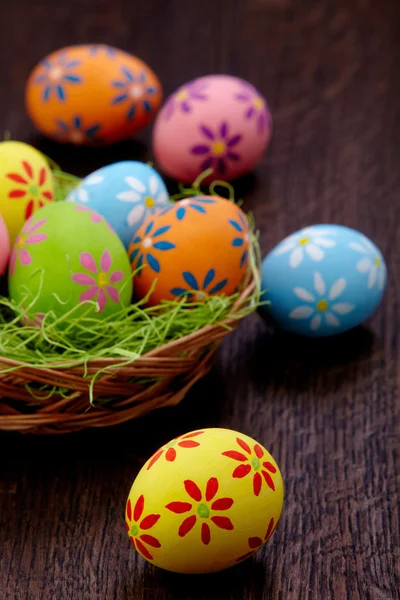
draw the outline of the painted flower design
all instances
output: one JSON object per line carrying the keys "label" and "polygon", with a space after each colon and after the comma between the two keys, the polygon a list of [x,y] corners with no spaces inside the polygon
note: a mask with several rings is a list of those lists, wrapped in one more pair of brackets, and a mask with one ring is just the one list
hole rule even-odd
{"label": "painted flower design", "polygon": [[100,215],[94,211],[85,206],[80,204],[76,204],[74,207],[77,211],[89,213],[90,217],[90,220],[95,223],[100,223],[105,222],[108,227],[111,231],[115,231],[112,228],[104,218]]}
{"label": "painted flower design", "polygon": [[360,236],[360,242],[353,242],[349,243],[349,247],[362,255],[356,266],[357,270],[361,273],[368,273],[368,281],[367,285],[368,289],[372,289],[375,285],[380,291],[384,288],[386,280],[386,268],[382,259],[378,254],[376,249],[372,243],[364,236]]}
{"label": "painted flower design", "polygon": [[184,480],[184,487],[187,494],[193,502],[183,501],[172,502],[166,505],[167,509],[176,514],[184,514],[186,515],[178,530],[178,536],[185,537],[198,523],[200,526],[200,532],[201,540],[204,545],[208,545],[211,540],[211,526],[212,524],[221,529],[228,530],[233,530],[234,526],[229,518],[215,513],[229,510],[232,506],[234,502],[232,498],[221,498],[215,499],[218,492],[219,486],[218,479],[213,477],[208,480],[204,496],[196,483],[191,480]]}
{"label": "painted flower design", "polygon": [[70,124],[58,118],[56,121],[57,130],[54,135],[61,140],[69,142],[74,144],[79,145],[89,142],[99,141],[98,134],[101,128],[101,125],[97,123],[93,123],[88,126],[83,125],[82,119],[78,114],[72,117]]}
{"label": "painted flower design", "polygon": [[103,182],[104,176],[94,173],[84,178],[86,179],[72,191],[68,196],[67,201],[72,202],[88,203],[90,200],[90,187],[98,185]]}
{"label": "painted flower design", "polygon": [[248,252],[247,247],[249,239],[248,223],[246,218],[242,213],[238,211],[237,215],[237,219],[230,219],[229,221],[230,225],[234,228],[235,232],[235,236],[232,242],[232,246],[235,247],[243,248],[240,261],[240,267],[243,267],[248,256]]}
{"label": "painted flower design", "polygon": [[325,255],[324,250],[336,246],[336,241],[331,239],[331,236],[336,235],[334,231],[328,229],[324,230],[318,229],[314,227],[308,227],[288,237],[274,253],[277,256],[284,254],[289,253],[289,264],[292,269],[297,268],[307,255],[312,260],[318,262],[322,261]]}
{"label": "painted flower design", "polygon": [[47,238],[47,234],[39,231],[47,222],[47,219],[42,219],[33,224],[26,223],[16,240],[10,258],[10,275],[14,274],[17,261],[19,260],[21,265],[26,266],[32,263],[32,257],[28,250],[29,246],[45,241]]}
{"label": "painted flower design", "polygon": [[320,273],[315,272],[314,277],[314,294],[302,287],[297,287],[292,290],[297,298],[307,303],[297,307],[288,315],[292,319],[310,319],[310,329],[314,331],[319,329],[324,319],[325,323],[332,327],[337,327],[341,324],[338,316],[343,315],[347,315],[356,308],[353,304],[346,302],[334,302],[341,296],[347,286],[345,278],[340,278],[335,281],[328,291],[325,281]]}
{"label": "painted flower design", "polygon": [[127,219],[128,226],[134,226],[140,223],[157,209],[163,207],[169,203],[168,195],[161,187],[159,179],[152,174],[146,182],[132,176],[128,176],[123,179],[128,189],[121,192],[116,195],[116,199],[122,202],[132,204],[132,208],[128,214]]}
{"label": "painted flower design", "polygon": [[20,172],[15,172],[7,173],[5,177],[19,185],[8,193],[9,198],[18,200],[22,199],[26,202],[25,213],[25,221],[31,216],[35,210],[44,206],[45,202],[53,199],[53,193],[47,188],[48,182],[48,171],[42,166],[36,174],[30,163],[24,160],[21,164]]}
{"label": "painted flower design", "polygon": [[203,170],[213,167],[216,168],[217,172],[221,174],[225,173],[230,161],[236,161],[240,160],[240,156],[236,151],[236,146],[242,141],[242,134],[229,135],[229,127],[227,122],[222,122],[217,131],[213,131],[210,127],[201,124],[199,128],[202,135],[205,139],[203,143],[193,146],[190,150],[192,154],[205,158],[199,167]]}
{"label": "painted flower design", "polygon": [[214,199],[203,197],[196,197],[181,200],[174,205],[177,206],[176,213],[176,218],[181,221],[185,218],[186,214],[190,211],[195,211],[202,214],[206,214],[207,210],[205,206],[216,203]]}
{"label": "painted flower design", "polygon": [[121,67],[122,78],[112,82],[113,87],[117,89],[119,93],[111,100],[113,105],[126,104],[127,108],[126,120],[130,121],[134,118],[137,107],[140,103],[146,113],[150,113],[152,108],[150,99],[155,92],[155,88],[146,83],[146,75],[143,71],[137,75],[125,67]]}
{"label": "painted flower design", "polygon": [[132,510],[132,504],[129,498],[126,509],[126,529],[132,544],[139,553],[148,560],[154,560],[152,555],[153,549],[161,548],[161,544],[157,538],[147,533],[150,530],[156,525],[160,518],[160,514],[149,514],[143,517],[145,502],[144,496],[141,494]]}
{"label": "painted flower design", "polygon": [[112,258],[107,248],[103,253],[100,259],[100,269],[98,270],[95,260],[91,254],[86,252],[80,254],[80,262],[82,267],[86,270],[92,273],[94,277],[85,273],[76,273],[72,275],[72,280],[76,283],[83,286],[88,286],[88,289],[83,292],[80,297],[80,302],[90,301],[97,298],[98,308],[99,314],[105,309],[107,302],[107,296],[115,303],[119,302],[119,290],[111,284],[117,283],[123,279],[124,275],[122,271],[114,271],[110,272],[112,268]]}
{"label": "painted flower design", "polygon": [[255,121],[257,128],[257,130],[260,135],[264,133],[268,124],[270,123],[270,114],[266,102],[257,92],[254,87],[249,85],[247,86],[243,85],[240,91],[235,95],[235,99],[241,102],[245,105],[244,115],[245,119]]}
{"label": "painted flower design", "polygon": [[170,462],[174,462],[177,456],[177,449],[182,448],[186,449],[193,448],[200,446],[200,442],[192,438],[196,438],[204,433],[203,431],[198,431],[181,436],[177,437],[157,451],[150,460],[147,466],[147,470],[150,470],[157,461],[164,455],[166,461]]}
{"label": "painted flower design", "polygon": [[[155,223],[152,219],[147,225],[142,236],[139,235],[135,237],[132,243],[137,246],[131,254],[131,262],[136,261],[136,268],[140,269],[145,261],[152,270],[157,273],[160,272],[160,264],[156,257],[154,256],[153,249],[157,251],[167,251],[175,248],[175,244],[164,239],[160,239],[171,229],[170,225],[165,226],[155,229]],[[140,270],[138,274],[140,275]]]}
{"label": "painted flower design", "polygon": [[271,474],[276,474],[276,468],[272,463],[264,459],[265,452],[261,446],[256,443],[252,450],[245,440],[237,437],[236,441],[241,450],[227,450],[221,454],[240,463],[234,470],[232,474],[232,478],[243,478],[251,474],[253,481],[253,491],[255,496],[259,496],[264,481],[271,490],[275,492],[275,485]]}
{"label": "painted flower design", "polygon": [[187,287],[177,287],[170,290],[171,294],[178,296],[184,296],[191,300],[198,302],[202,302],[208,295],[218,294],[228,283],[228,279],[224,279],[219,281],[215,279],[215,270],[211,268],[207,273],[203,281],[204,282],[198,282],[197,278],[190,272],[183,272],[182,277]]}
{"label": "painted flower design", "polygon": [[208,82],[195,81],[182,87],[170,98],[165,106],[165,119],[169,120],[176,111],[178,111],[187,114],[192,112],[193,106],[196,102],[205,102],[209,97],[204,93],[208,86]]}
{"label": "painted flower design", "polygon": [[45,317],[45,313],[39,313],[41,312],[34,314],[33,318],[28,317],[27,315],[23,315],[22,320],[24,324],[24,325],[34,327],[41,327],[43,323]]}
{"label": "painted flower design", "polygon": [[271,536],[275,529],[276,525],[273,518],[271,518],[268,525],[266,533],[263,540],[259,537],[252,537],[248,538],[248,544],[250,551],[236,559],[235,563],[236,562],[240,562],[246,559],[251,556],[265,544]]}
{"label": "painted flower design", "polygon": [[117,54],[117,50],[116,49],[104,44],[94,44],[89,47],[89,48],[88,52],[90,57],[96,56],[101,53],[103,53],[109,58],[113,59],[115,58]]}
{"label": "painted flower design", "polygon": [[52,60],[46,59],[42,62],[40,72],[34,81],[35,84],[41,85],[43,89],[42,94],[42,98],[43,102],[48,102],[50,98],[54,96],[59,102],[64,102],[67,98],[67,89],[69,85],[78,85],[82,83],[82,79],[75,68],[80,67],[81,61],[75,59],[69,60],[65,52],[61,52]]}

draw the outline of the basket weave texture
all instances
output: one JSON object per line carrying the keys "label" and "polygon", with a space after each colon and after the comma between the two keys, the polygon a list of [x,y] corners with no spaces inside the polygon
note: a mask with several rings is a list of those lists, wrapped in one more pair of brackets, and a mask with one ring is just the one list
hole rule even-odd
{"label": "basket weave texture", "polygon": [[[254,274],[250,274],[249,278],[227,316],[221,322],[206,326],[186,336],[150,351],[129,364],[125,359],[94,359],[83,365],[73,367],[65,366],[61,363],[45,365],[39,368],[0,356],[0,371],[8,369],[8,373],[0,373],[0,430],[27,432],[39,434],[50,434],[74,432],[85,428],[115,425],[143,415],[157,408],[176,405],[182,400],[190,388],[210,370],[216,350],[226,335],[236,328],[240,321],[236,314],[252,295],[257,286]],[[63,388],[65,393],[55,393],[51,395],[35,390],[34,396],[29,388],[41,384]],[[101,371],[94,382],[93,393],[94,402],[90,403],[90,377]]]}

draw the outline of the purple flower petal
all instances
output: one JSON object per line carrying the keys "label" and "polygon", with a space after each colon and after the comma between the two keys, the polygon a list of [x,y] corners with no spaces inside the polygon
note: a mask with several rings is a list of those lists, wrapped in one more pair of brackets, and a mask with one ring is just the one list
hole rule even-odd
{"label": "purple flower petal", "polygon": [[226,166],[224,160],[225,159],[219,158],[217,161],[217,168],[220,173],[225,173],[226,171]]}
{"label": "purple flower petal", "polygon": [[181,107],[182,111],[187,113],[191,112],[191,108],[188,102],[187,101],[183,101],[181,104]]}
{"label": "purple flower petal", "polygon": [[235,98],[240,101],[250,101],[251,97],[249,94],[241,93],[235,95]]}
{"label": "purple flower petal", "polygon": [[229,140],[228,139],[227,146],[230,148],[236,145],[241,141],[242,137],[240,134],[233,137]]}
{"label": "purple flower petal", "polygon": [[236,153],[232,152],[228,152],[227,155],[227,157],[231,160],[235,161],[240,160],[240,155]]}
{"label": "purple flower petal", "polygon": [[200,155],[209,153],[210,151],[210,147],[208,146],[202,145],[198,145],[191,148],[191,153],[196,155]]}
{"label": "purple flower petal", "polygon": [[215,137],[212,131],[207,127],[203,125],[200,125],[200,129],[203,134],[207,137],[212,140],[215,140]]}
{"label": "purple flower petal", "polygon": [[255,112],[255,108],[252,106],[250,106],[247,111],[246,110],[245,117],[246,119],[250,119],[254,113]]}
{"label": "purple flower petal", "polygon": [[208,169],[209,168],[213,165],[214,159],[213,157],[208,157],[200,166],[201,169],[204,170]]}
{"label": "purple flower petal", "polygon": [[226,122],[223,122],[220,127],[220,134],[222,138],[225,138],[227,136],[228,130],[228,126]]}
{"label": "purple flower petal", "polygon": [[194,91],[190,93],[190,96],[192,99],[205,101],[206,100],[209,98],[203,94]]}

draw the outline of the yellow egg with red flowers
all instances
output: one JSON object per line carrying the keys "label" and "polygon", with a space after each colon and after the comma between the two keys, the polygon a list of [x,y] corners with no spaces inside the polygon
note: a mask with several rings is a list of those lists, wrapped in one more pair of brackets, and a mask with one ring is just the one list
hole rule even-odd
{"label": "yellow egg with red flowers", "polygon": [[27,144],[16,141],[5,141],[0,143],[0,212],[8,230],[11,244],[12,244],[26,221],[34,212],[54,199],[54,185],[52,172],[46,159],[39,151]]}
{"label": "yellow egg with red flowers", "polygon": [[81,145],[105,145],[133,137],[150,122],[157,112],[162,100],[162,89],[158,78],[142,60],[121,50],[102,44],[87,44],[66,47],[52,53],[42,60],[33,70],[28,79],[25,96],[27,112],[38,130],[48,137],[60,142]]}
{"label": "yellow egg with red flowers", "polygon": [[227,296],[234,293],[242,281],[248,267],[249,245],[249,224],[245,213],[232,201],[216,196],[197,196],[181,200],[169,207],[160,211],[145,221],[134,237],[128,250],[133,271],[137,271],[134,280],[134,287],[137,298],[144,299],[152,289],[147,303],[152,306],[158,305],[164,300],[172,300],[185,297],[190,301],[202,301],[206,296],[219,294]]}
{"label": "yellow egg with red flowers", "polygon": [[131,488],[126,506],[126,530],[133,546],[150,563],[170,571],[189,574],[214,572],[236,565],[253,554],[265,544],[275,530],[282,511],[284,492],[283,480],[277,463],[268,451],[260,443],[248,436],[229,429],[211,428],[191,432],[174,439],[158,450],[146,463],[137,476]]}

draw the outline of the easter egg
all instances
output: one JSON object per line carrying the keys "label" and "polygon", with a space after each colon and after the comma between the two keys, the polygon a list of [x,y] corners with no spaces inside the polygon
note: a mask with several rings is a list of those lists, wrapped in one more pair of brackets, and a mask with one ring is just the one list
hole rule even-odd
{"label": "easter egg", "polygon": [[139,229],[128,250],[133,270],[136,272],[134,280],[136,296],[141,299],[147,296],[150,289],[155,286],[148,300],[149,305],[158,305],[164,300],[173,300],[184,297],[192,301],[202,301],[206,296],[218,294],[227,296],[235,292],[245,275],[248,264],[249,240],[249,226],[246,216],[240,208],[231,201],[215,196],[198,196],[182,200],[148,218]]}
{"label": "easter egg", "polygon": [[277,462],[262,445],[246,435],[229,429],[211,428],[196,431],[180,436],[161,448],[146,462],[133,483],[126,506],[126,527],[130,540],[137,551],[152,564],[170,571],[190,574],[215,572],[238,564],[262,547],[274,531],[282,511],[284,488]]}
{"label": "easter egg", "polygon": [[4,275],[7,269],[9,259],[10,255],[10,240],[8,230],[3,218],[0,214],[0,275]]}
{"label": "easter egg", "polygon": [[10,296],[17,305],[25,308],[27,318],[38,320],[52,310],[57,317],[72,311],[75,319],[83,315],[93,318],[104,318],[117,312],[130,303],[132,291],[131,271],[125,248],[117,235],[103,218],[94,211],[80,205],[64,202],[55,202],[41,209],[26,222],[14,245],[11,255],[9,273],[9,286]]}
{"label": "easter egg", "polygon": [[46,160],[41,153],[29,145],[21,142],[13,141],[5,141],[0,143],[0,212],[5,222],[12,243],[21,229],[25,221],[37,210],[54,199],[54,188],[52,172]]}
{"label": "easter egg", "polygon": [[155,156],[162,170],[170,176],[186,183],[192,183],[201,173],[210,168],[214,171],[205,181],[212,179],[231,180],[251,170],[259,161],[267,147],[271,136],[272,126],[271,114],[267,102],[254,86],[239,78],[226,75],[209,75],[197,79],[184,85],[169,97],[157,117],[153,133],[153,148]]}
{"label": "easter egg", "polygon": [[155,213],[158,209],[167,207],[170,202],[167,190],[162,179],[156,171],[146,164],[135,161],[123,161],[103,167],[83,179],[80,185],[67,196],[66,201],[76,202],[91,208],[103,216],[115,230],[127,249],[135,234],[146,217]]}
{"label": "easter egg", "polygon": [[108,144],[132,137],[150,123],[161,103],[162,91],[159,80],[149,67],[137,57],[106,45],[94,44],[70,46],[56,51],[45,58],[33,69],[26,86],[26,107],[29,115],[36,127],[45,135],[57,141],[81,145]]}
{"label": "easter egg", "polygon": [[262,265],[262,278],[263,300],[269,301],[270,305],[262,307],[262,314],[269,316],[284,329],[299,334],[309,336],[329,336],[346,331],[362,323],[372,314],[382,298],[386,281],[386,269],[385,262],[379,249],[366,237],[358,231],[343,226],[333,225],[317,225],[303,229],[284,239],[264,258]]}

